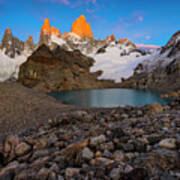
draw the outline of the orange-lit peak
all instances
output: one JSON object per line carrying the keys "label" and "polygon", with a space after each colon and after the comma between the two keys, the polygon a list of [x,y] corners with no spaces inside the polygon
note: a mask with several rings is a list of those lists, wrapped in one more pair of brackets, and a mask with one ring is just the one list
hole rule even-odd
{"label": "orange-lit peak", "polygon": [[51,29],[50,22],[48,18],[46,18],[42,27],[41,31],[41,35],[50,35],[51,33]]}
{"label": "orange-lit peak", "polygon": [[93,34],[91,29],[91,25],[87,23],[86,19],[84,15],[81,15],[77,20],[73,22],[71,32],[72,32],[76,34],[81,37],[86,37],[93,38]]}
{"label": "orange-lit peak", "polygon": [[61,33],[58,28],[52,27],[51,28],[50,22],[48,18],[46,18],[43,25],[41,29],[41,37],[45,35],[51,36],[52,35],[60,36],[61,34]]}
{"label": "orange-lit peak", "polygon": [[32,38],[34,37],[30,36],[29,35],[28,40],[32,40],[31,41],[34,39]]}

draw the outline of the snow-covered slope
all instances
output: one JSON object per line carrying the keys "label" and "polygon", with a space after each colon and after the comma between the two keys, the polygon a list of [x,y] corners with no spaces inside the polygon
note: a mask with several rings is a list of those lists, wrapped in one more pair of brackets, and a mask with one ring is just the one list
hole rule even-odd
{"label": "snow-covered slope", "polygon": [[[94,61],[96,61],[94,65],[91,69],[92,72],[94,72],[98,70],[103,70],[104,73],[98,78],[103,79],[112,79],[116,81],[117,82],[121,82],[121,79],[130,77],[134,72],[134,70],[138,64],[143,62],[144,60],[151,59],[154,55],[155,57],[155,53],[151,54],[148,54],[144,56],[137,52],[135,52],[128,54],[128,50],[129,51],[131,50],[127,48],[129,47],[119,46],[115,45],[117,46],[111,46],[106,48],[106,52],[105,53],[97,54],[91,54],[90,56],[96,60]],[[125,50],[127,53],[127,55],[120,55],[124,53]]]}
{"label": "snow-covered slope", "polygon": [[2,82],[8,80],[10,78],[16,78],[17,80],[18,76],[19,70],[20,65],[26,61],[27,57],[24,55],[18,56],[14,59],[12,59],[7,56],[0,51],[0,82]]}

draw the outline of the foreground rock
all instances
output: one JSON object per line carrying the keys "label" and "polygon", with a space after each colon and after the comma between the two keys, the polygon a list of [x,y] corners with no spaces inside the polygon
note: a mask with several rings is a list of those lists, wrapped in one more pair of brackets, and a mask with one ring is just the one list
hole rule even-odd
{"label": "foreground rock", "polygon": [[90,67],[94,64],[94,60],[83,55],[78,50],[70,52],[65,50],[58,46],[52,52],[47,46],[43,45],[37,49],[20,68],[19,78],[19,82],[28,87],[38,89],[42,91],[54,91],[78,89],[83,89],[111,87],[115,87],[117,85],[113,81],[103,80],[96,80],[102,73],[101,71],[90,73]]}
{"label": "foreground rock", "polygon": [[64,113],[50,120],[48,124],[40,126],[30,134],[25,131],[16,135],[6,136],[0,146],[0,179],[8,179],[23,180],[28,179],[39,180],[44,179],[50,180],[69,179],[95,179],[116,180],[120,179],[125,180],[160,180],[171,179],[175,180],[180,178],[180,158],[179,154],[180,150],[180,126],[179,122],[180,106],[180,102],[176,100],[173,104],[162,107],[158,105],[159,111],[154,111],[156,106],[130,107],[107,109],[90,109]]}

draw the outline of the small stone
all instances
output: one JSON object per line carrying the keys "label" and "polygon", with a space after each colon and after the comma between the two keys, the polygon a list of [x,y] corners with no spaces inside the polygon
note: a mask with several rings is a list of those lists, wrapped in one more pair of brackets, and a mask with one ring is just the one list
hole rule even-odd
{"label": "small stone", "polygon": [[97,151],[95,155],[97,157],[101,157],[102,155],[103,154],[99,151]]}
{"label": "small stone", "polygon": [[58,180],[64,180],[64,177],[60,175],[58,175]]}
{"label": "small stone", "polygon": [[114,146],[113,142],[107,142],[109,143],[105,143],[100,145],[100,149],[103,150],[108,149],[106,150],[113,151],[114,150]]}
{"label": "small stone", "polygon": [[138,110],[137,113],[138,116],[142,116],[143,114],[144,113],[140,110]]}
{"label": "small stone", "polygon": [[89,149],[90,148],[85,147],[82,152],[82,158],[86,160],[91,160],[94,156],[93,152]]}
{"label": "small stone", "polygon": [[96,164],[97,166],[101,166],[105,167],[110,165],[114,163],[114,161],[106,158],[101,157],[96,159]]}
{"label": "small stone", "polygon": [[23,142],[23,143],[18,144],[18,145],[15,150],[17,156],[20,156],[24,155],[30,151],[31,147],[27,144]]}
{"label": "small stone", "polygon": [[124,155],[123,151],[118,151],[120,150],[116,151],[115,152],[113,155],[113,159],[116,161],[120,162],[125,160],[125,153]]}
{"label": "small stone", "polygon": [[81,171],[77,168],[67,168],[65,171],[65,175],[67,179],[69,178],[73,178],[71,177],[75,176],[79,175],[79,171]]}
{"label": "small stone", "polygon": [[164,139],[159,142],[159,146],[162,148],[171,149],[176,149],[176,139],[170,138],[166,139]]}
{"label": "small stone", "polygon": [[36,150],[40,150],[46,148],[48,144],[46,139],[42,139],[44,138],[41,139],[34,145],[33,149]]}
{"label": "small stone", "polygon": [[106,149],[105,149],[103,153],[103,157],[110,158],[112,157],[112,153]]}
{"label": "small stone", "polygon": [[122,113],[121,118],[125,119],[129,118],[129,115],[127,114],[123,114]]}
{"label": "small stone", "polygon": [[129,152],[130,151],[134,151],[135,148],[133,144],[129,143],[128,143],[124,145],[123,146],[124,151]]}
{"label": "small stone", "polygon": [[102,135],[92,138],[90,144],[94,146],[96,146],[105,142],[106,140],[106,139],[105,135]]}
{"label": "small stone", "polygon": [[151,105],[150,104],[149,114],[152,114],[161,113],[164,109],[162,106],[156,103]]}
{"label": "small stone", "polygon": [[15,157],[16,156],[15,153],[16,146],[19,144],[19,137],[17,136],[9,136],[5,139],[4,146],[4,157],[6,158],[6,162],[12,161]]}
{"label": "small stone", "polygon": [[120,175],[121,169],[119,168],[114,168],[110,173],[109,175],[112,180],[119,180],[120,179]]}
{"label": "small stone", "polygon": [[8,173],[13,173],[14,171],[18,169],[19,165],[20,164],[16,161],[12,162],[5,167],[0,170],[0,177],[3,176],[10,174]]}
{"label": "small stone", "polygon": [[39,177],[41,177],[41,179],[47,179],[49,175],[49,170],[47,168],[44,168],[40,169],[40,170],[37,175]]}
{"label": "small stone", "polygon": [[108,136],[109,136],[113,133],[111,131],[107,131],[106,134]]}
{"label": "small stone", "polygon": [[146,170],[142,168],[137,168],[135,169],[134,169],[131,171],[127,173],[123,174],[123,172],[120,176],[120,179],[124,179],[137,180],[142,180],[149,179],[148,174]]}
{"label": "small stone", "polygon": [[124,171],[126,172],[124,173],[128,173],[132,171],[133,169],[133,167],[129,165],[126,166]]}

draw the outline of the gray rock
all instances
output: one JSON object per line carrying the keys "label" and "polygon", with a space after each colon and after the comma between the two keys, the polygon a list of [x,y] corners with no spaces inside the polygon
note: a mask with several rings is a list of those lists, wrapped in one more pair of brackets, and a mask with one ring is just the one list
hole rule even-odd
{"label": "gray rock", "polygon": [[159,146],[163,148],[170,149],[176,149],[176,139],[172,138],[167,138],[169,139],[164,139],[159,142]]}
{"label": "gray rock", "polygon": [[102,135],[95,137],[91,139],[90,144],[94,146],[96,146],[105,142],[106,140],[106,136],[105,135]]}
{"label": "gray rock", "polygon": [[71,177],[75,176],[79,175],[79,171],[81,171],[77,168],[67,168],[65,171],[65,175],[67,179],[69,178],[73,178]]}
{"label": "gray rock", "polygon": [[83,149],[82,154],[82,158],[86,160],[90,160],[94,157],[94,153],[88,148],[87,147]]}
{"label": "gray rock", "polygon": [[18,145],[15,150],[17,156],[20,156],[24,155],[30,151],[31,147],[27,144],[24,142],[19,144]]}
{"label": "gray rock", "polygon": [[109,175],[112,180],[119,180],[120,176],[121,170],[120,168],[114,168],[110,173]]}

